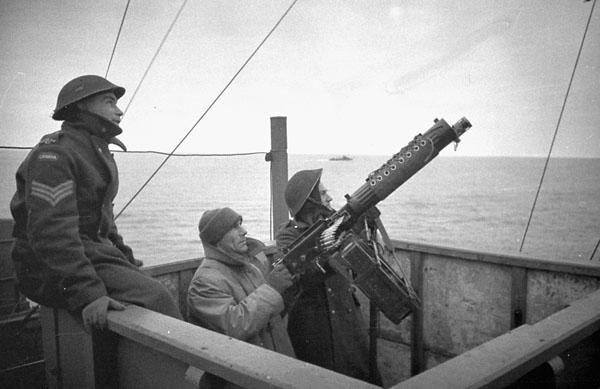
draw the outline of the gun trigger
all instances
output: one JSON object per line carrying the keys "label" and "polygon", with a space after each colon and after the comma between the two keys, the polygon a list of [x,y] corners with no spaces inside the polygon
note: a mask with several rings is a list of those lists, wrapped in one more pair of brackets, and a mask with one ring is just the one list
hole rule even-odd
{"label": "gun trigger", "polygon": [[321,272],[325,274],[326,272],[325,270],[319,262],[318,258],[315,262],[316,266],[321,270]]}
{"label": "gun trigger", "polygon": [[457,138],[455,141],[454,146],[454,151],[456,151],[459,143],[460,141],[461,140]]}

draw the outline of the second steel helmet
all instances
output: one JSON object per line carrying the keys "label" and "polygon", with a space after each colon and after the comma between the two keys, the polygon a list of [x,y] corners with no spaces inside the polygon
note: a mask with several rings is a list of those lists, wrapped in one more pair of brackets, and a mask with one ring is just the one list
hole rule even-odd
{"label": "second steel helmet", "polygon": [[63,120],[67,119],[67,113],[71,105],[83,99],[102,92],[113,92],[118,99],[124,95],[125,89],[110,82],[102,77],[94,75],[86,75],[75,78],[64,85],[58,95],[57,102],[52,118],[56,120]]}
{"label": "second steel helmet", "polygon": [[313,170],[301,170],[294,174],[289,180],[285,189],[285,201],[293,218],[301,210],[311,193],[318,184],[322,174],[322,169],[315,169]]}

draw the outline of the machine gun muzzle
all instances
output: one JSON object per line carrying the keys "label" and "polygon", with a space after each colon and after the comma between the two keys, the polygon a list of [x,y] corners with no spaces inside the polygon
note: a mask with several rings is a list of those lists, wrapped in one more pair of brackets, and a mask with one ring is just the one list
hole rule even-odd
{"label": "machine gun muzzle", "polygon": [[347,204],[337,212],[345,214],[346,219],[340,229],[344,230],[349,228],[366,210],[374,206],[387,197],[394,191],[439,154],[442,149],[452,142],[459,143],[461,135],[465,133],[472,125],[467,118],[463,117],[450,127],[444,119],[435,119],[432,127],[423,134],[419,134],[403,148],[378,169],[370,173],[362,186],[351,195],[346,195]]}

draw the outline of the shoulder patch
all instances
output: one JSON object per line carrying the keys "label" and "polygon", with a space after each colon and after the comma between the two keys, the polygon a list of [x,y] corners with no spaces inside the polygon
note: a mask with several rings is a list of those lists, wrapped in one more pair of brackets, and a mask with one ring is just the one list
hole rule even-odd
{"label": "shoulder patch", "polygon": [[74,193],[74,184],[73,180],[68,180],[58,185],[53,187],[46,185],[34,180],[31,186],[31,195],[45,201],[54,207],[61,201]]}
{"label": "shoulder patch", "polygon": [[57,153],[51,152],[41,152],[37,157],[38,160],[57,161],[59,157]]}
{"label": "shoulder patch", "polygon": [[47,145],[56,143],[60,138],[62,134],[59,130],[58,132],[50,133],[42,137],[39,143],[39,145]]}

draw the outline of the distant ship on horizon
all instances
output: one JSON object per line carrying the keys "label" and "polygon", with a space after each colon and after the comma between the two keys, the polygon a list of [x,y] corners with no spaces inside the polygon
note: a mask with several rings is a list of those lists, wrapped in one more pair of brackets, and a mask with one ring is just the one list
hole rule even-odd
{"label": "distant ship on horizon", "polygon": [[347,156],[348,155],[341,155],[343,156],[332,157],[328,159],[331,161],[348,161],[352,160],[352,158]]}

